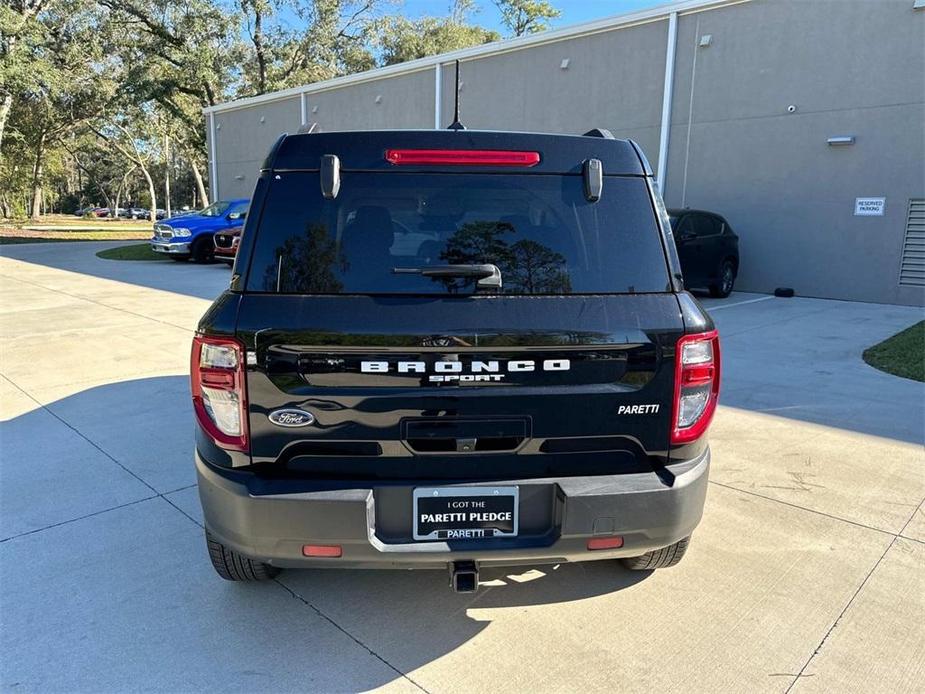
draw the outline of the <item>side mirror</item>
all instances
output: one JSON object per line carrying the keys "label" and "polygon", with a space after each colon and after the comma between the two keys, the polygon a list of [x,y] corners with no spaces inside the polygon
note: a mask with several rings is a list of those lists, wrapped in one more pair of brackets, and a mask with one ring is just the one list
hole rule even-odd
{"label": "side mirror", "polygon": [[246,218],[246,212],[234,212],[227,215],[226,220],[233,221]]}

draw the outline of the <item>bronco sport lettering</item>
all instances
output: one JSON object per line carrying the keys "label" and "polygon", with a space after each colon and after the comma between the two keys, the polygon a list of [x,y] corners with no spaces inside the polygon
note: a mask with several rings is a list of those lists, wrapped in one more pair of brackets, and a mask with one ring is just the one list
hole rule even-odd
{"label": "bronco sport lettering", "polygon": [[[433,364],[430,370],[438,372],[429,376],[429,382],[434,383],[457,381],[462,382],[496,382],[504,380],[504,374],[497,373],[502,369],[500,361],[492,360],[490,361],[474,361],[466,367],[460,361],[440,361]],[[565,371],[570,369],[570,361],[566,359],[556,359],[554,360],[543,360],[538,366],[534,360],[513,360],[504,362],[504,370],[511,372],[531,372],[536,370],[551,371]],[[428,363],[421,361],[397,362],[394,366],[397,373],[428,373]],[[360,370],[364,373],[387,373],[392,370],[392,365],[385,361],[362,361]],[[462,373],[465,369],[473,373]]]}

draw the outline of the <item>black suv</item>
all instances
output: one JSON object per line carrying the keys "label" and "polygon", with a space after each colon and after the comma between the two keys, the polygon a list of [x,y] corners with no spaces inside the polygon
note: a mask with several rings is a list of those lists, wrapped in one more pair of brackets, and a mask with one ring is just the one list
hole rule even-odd
{"label": "black suv", "polygon": [[692,288],[707,288],[713,297],[727,297],[732,292],[739,268],[739,239],[727,221],[720,215],[707,211],[687,209],[669,209],[669,217],[685,280],[685,286]]}
{"label": "black suv", "polygon": [[596,130],[585,136],[463,131],[315,133],[281,137],[263,165],[233,269],[231,285],[201,320],[192,350],[192,395],[197,422],[195,456],[210,558],[221,577],[232,580],[267,579],[286,566],[449,568],[455,590],[475,590],[479,566],[620,558],[630,569],[653,569],[678,563],[703,512],[710,455],[705,435],[717,403],[720,375],[719,341],[711,319],[684,289],[667,213],[653,183],[651,170],[637,145]]}

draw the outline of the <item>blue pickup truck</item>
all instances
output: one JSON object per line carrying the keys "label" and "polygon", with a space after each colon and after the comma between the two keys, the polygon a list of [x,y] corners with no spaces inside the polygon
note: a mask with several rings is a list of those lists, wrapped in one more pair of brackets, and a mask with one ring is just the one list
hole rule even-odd
{"label": "blue pickup truck", "polygon": [[177,261],[185,261],[192,258],[194,262],[203,263],[211,261],[214,256],[214,236],[216,232],[236,229],[243,226],[250,200],[244,198],[216,202],[201,210],[157,222],[154,226],[154,234],[151,240],[151,247],[153,251],[164,254]]}

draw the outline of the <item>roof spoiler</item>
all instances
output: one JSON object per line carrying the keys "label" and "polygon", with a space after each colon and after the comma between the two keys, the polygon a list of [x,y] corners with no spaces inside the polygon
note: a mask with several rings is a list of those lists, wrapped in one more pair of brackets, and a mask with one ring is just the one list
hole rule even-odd
{"label": "roof spoiler", "polygon": [[283,141],[288,137],[288,133],[282,133],[278,138],[270,149],[261,166],[261,171],[268,171],[272,169],[278,152]]}
{"label": "roof spoiler", "polygon": [[[627,139],[627,142],[631,145],[639,159],[646,176],[653,176],[654,174],[648,161],[640,146],[633,139]],[[583,136],[590,137],[598,137],[608,139],[615,139],[614,135],[608,129],[600,128],[594,128],[582,134]]]}
{"label": "roof spoiler", "polygon": [[632,146],[639,159],[646,176],[650,177],[654,175],[653,171],[647,159],[640,146],[632,139],[628,139],[629,144]]}

